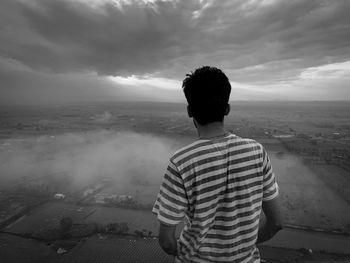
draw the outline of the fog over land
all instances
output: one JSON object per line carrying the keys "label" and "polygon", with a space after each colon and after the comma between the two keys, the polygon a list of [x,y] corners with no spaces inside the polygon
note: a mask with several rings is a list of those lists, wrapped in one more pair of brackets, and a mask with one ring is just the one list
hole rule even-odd
{"label": "fog over land", "polygon": [[[41,136],[33,138],[17,139],[8,139],[3,142],[1,146],[0,157],[2,161],[0,168],[0,182],[2,189],[8,184],[23,177],[37,176],[45,174],[54,175],[59,182],[59,175],[66,177],[61,179],[67,180],[67,176],[71,185],[81,188],[93,182],[97,179],[108,178],[118,184],[128,181],[134,176],[142,176],[143,180],[159,182],[166,166],[170,155],[174,150],[174,142],[169,139],[133,132],[120,132],[101,130],[99,131],[91,131],[83,133],[70,133],[54,136]],[[106,121],[103,118],[98,121]]]}

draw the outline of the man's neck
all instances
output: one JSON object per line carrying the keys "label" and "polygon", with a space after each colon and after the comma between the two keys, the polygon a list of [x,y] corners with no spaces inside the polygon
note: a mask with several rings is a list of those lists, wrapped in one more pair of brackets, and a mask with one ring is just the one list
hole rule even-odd
{"label": "man's neck", "polygon": [[224,123],[222,122],[215,122],[205,125],[201,125],[197,123],[196,122],[197,133],[199,138],[202,139],[207,139],[211,138],[225,135],[227,133],[225,129],[224,128]]}

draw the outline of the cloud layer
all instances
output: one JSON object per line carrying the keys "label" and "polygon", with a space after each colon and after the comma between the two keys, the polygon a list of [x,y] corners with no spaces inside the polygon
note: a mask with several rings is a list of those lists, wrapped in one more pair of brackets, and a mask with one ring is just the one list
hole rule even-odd
{"label": "cloud layer", "polygon": [[[299,80],[304,71],[325,65],[350,61],[350,2],[346,0],[327,1],[323,0],[314,1],[298,0],[293,1],[281,0],[239,0],[235,1],[225,0],[216,1],[202,0],[173,1],[159,0],[148,1],[124,0],[96,0],[61,0],[57,1],[37,0],[30,1],[18,0],[3,0],[0,15],[0,54],[2,58],[14,60],[33,70],[48,73],[96,73],[100,76],[114,76],[118,77],[143,76],[175,80],[180,80],[191,70],[201,65],[213,65],[223,68],[231,80],[243,84],[260,85],[277,84],[282,82]],[[347,68],[346,75],[350,74]]]}

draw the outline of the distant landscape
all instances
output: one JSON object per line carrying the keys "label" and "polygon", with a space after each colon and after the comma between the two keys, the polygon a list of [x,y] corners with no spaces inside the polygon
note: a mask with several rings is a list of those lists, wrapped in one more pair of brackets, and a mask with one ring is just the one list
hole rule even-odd
{"label": "distant landscape", "polygon": [[[57,244],[56,240],[69,239],[71,243],[63,245],[67,251],[75,246],[79,239],[95,234],[105,234],[128,235],[151,239],[157,236],[158,223],[151,211],[169,158],[174,151],[196,139],[196,133],[191,119],[187,118],[185,104],[161,103],[104,103],[43,107],[0,107],[0,220],[1,232]],[[239,136],[255,139],[265,146],[272,160],[273,168],[281,190],[285,222],[291,228],[342,234],[350,234],[350,102],[257,102],[235,101],[230,103],[232,110],[226,121],[227,129]]]}

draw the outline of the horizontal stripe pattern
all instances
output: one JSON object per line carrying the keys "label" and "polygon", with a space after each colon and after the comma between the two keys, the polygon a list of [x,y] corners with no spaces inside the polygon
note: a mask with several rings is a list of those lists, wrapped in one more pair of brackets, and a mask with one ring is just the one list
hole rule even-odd
{"label": "horizontal stripe pattern", "polygon": [[158,219],[162,224],[171,225],[178,225],[185,216],[189,222],[183,230],[178,243],[178,255],[175,262],[259,262],[259,253],[255,245],[258,231],[262,202],[275,198],[278,194],[278,188],[269,158],[262,145],[253,140],[245,139],[232,135],[213,140],[199,140],[178,151],[171,157],[156,201],[152,211],[156,214]]}

